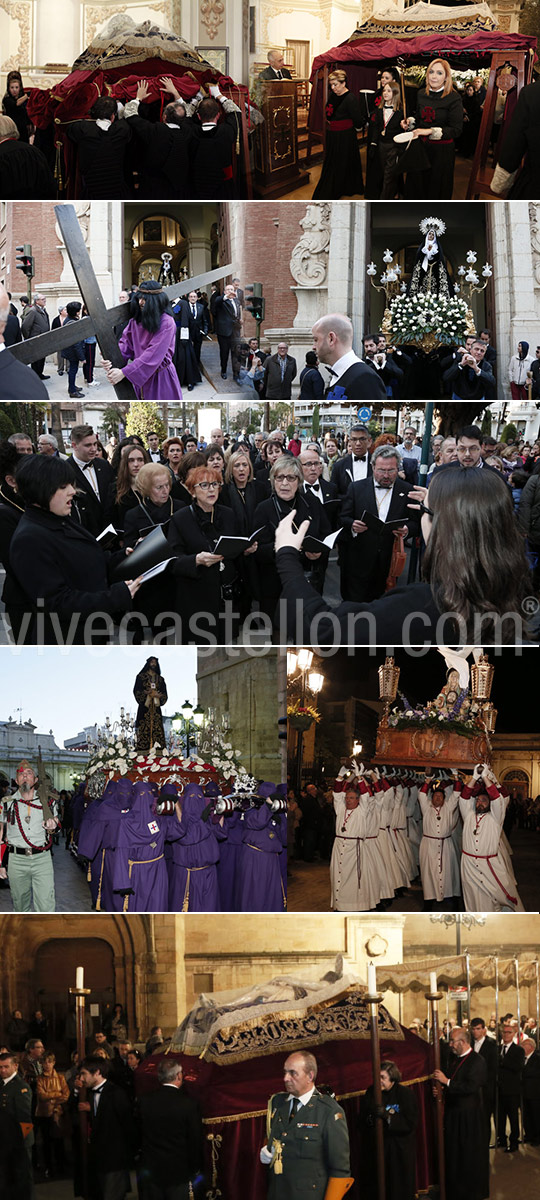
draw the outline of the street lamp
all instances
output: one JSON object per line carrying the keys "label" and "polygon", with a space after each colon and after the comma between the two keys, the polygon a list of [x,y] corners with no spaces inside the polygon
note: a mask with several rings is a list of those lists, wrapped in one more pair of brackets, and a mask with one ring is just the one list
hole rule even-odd
{"label": "street lamp", "polygon": [[[298,671],[297,680],[300,684],[300,697],[301,707],[305,704],[307,691],[312,692],[315,696],[319,694],[324,684],[324,675],[316,671],[311,671],[314,654],[309,648],[303,647],[294,652],[287,651],[287,671],[289,678],[294,677]],[[295,777],[298,790],[301,788],[302,774],[303,728],[297,728],[296,764]]]}
{"label": "street lamp", "polygon": [[[462,926],[470,930],[475,926],[485,926],[487,917],[483,914],[461,913],[439,913],[430,915],[430,922],[441,924],[450,929],[455,924],[456,932],[456,955],[460,956],[462,952],[461,930]],[[468,1003],[468,1013],[470,1019],[470,983],[469,956],[466,951],[466,967]],[[458,1019],[460,1026],[462,1019],[462,1002],[458,1001]]]}
{"label": "street lamp", "polygon": [[[192,724],[197,731],[202,727],[205,716],[205,709],[198,705],[194,706],[187,699],[181,707],[180,711],[176,713],[171,722],[172,729],[179,738],[182,733],[185,735],[185,755],[189,758],[191,746],[191,736]],[[194,749],[197,750],[197,738],[195,733],[193,740]]]}

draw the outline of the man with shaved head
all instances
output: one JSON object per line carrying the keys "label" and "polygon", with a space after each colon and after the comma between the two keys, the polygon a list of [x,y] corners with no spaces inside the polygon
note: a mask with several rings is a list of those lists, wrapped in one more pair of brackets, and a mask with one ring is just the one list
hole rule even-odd
{"label": "man with shaved head", "polygon": [[484,1059],[472,1051],[470,1032],[456,1025],[451,1031],[450,1042],[452,1052],[446,1074],[440,1069],[434,1070],[433,1077],[436,1084],[442,1085],[444,1096],[444,1126],[446,1193],[447,1200],[485,1200],[489,1195],[489,1142],[483,1110],[482,1090],[487,1080],[487,1071]]}
{"label": "man with shaved head", "polygon": [[261,1162],[269,1168],[269,1183],[268,1194],[271,1200],[289,1200],[294,1196],[308,1196],[314,1200],[324,1200],[330,1180],[340,1181],[333,1194],[343,1196],[347,1190],[347,1182],[350,1178],[349,1138],[344,1109],[330,1096],[316,1089],[317,1064],[315,1057],[308,1051],[298,1051],[289,1055],[284,1065],[284,1091],[271,1097],[268,1107],[268,1138],[260,1153]]}
{"label": "man with shaved head", "polygon": [[380,376],[361,360],[352,349],[353,337],[353,326],[349,318],[343,314],[333,313],[319,319],[312,328],[313,347],[321,363],[327,367],[330,373],[330,382],[325,393],[328,399],[379,401],[387,399],[386,389]]}

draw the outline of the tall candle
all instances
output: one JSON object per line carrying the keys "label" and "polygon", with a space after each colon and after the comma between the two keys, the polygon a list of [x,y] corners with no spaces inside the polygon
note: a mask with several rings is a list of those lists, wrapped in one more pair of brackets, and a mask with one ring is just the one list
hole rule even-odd
{"label": "tall candle", "polygon": [[377,991],[376,982],[376,966],[372,963],[368,963],[368,993],[371,995],[375,995]]}
{"label": "tall candle", "polygon": [[84,969],[81,965],[76,968],[76,989],[81,991],[84,987]]}
{"label": "tall candle", "polygon": [[432,971],[430,974],[430,990],[431,994],[435,994],[438,990],[437,983],[437,977],[436,972]]}

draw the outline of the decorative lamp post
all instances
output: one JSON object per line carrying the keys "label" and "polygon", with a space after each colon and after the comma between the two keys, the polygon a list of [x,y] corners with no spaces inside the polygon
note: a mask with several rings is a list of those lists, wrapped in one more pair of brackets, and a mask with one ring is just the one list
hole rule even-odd
{"label": "decorative lamp post", "polygon": [[[294,680],[300,684],[300,710],[305,705],[307,690],[317,697],[324,684],[324,675],[316,670],[312,671],[313,651],[306,647],[302,647],[295,652],[289,651],[287,655],[287,671],[290,681]],[[300,789],[302,780],[303,731],[311,726],[313,717],[300,711],[289,719],[292,727],[296,728],[297,737],[295,779],[298,790]]]}

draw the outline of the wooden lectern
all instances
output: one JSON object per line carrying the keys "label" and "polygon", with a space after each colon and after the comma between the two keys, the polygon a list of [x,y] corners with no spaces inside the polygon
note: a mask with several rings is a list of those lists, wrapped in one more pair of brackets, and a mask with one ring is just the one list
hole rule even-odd
{"label": "wooden lectern", "polygon": [[254,168],[253,179],[255,192],[261,198],[274,198],[309,182],[309,173],[300,168],[298,154],[297,100],[297,88],[294,80],[285,79],[281,80],[259,80],[257,87],[257,100],[265,121],[257,126],[254,148]]}

